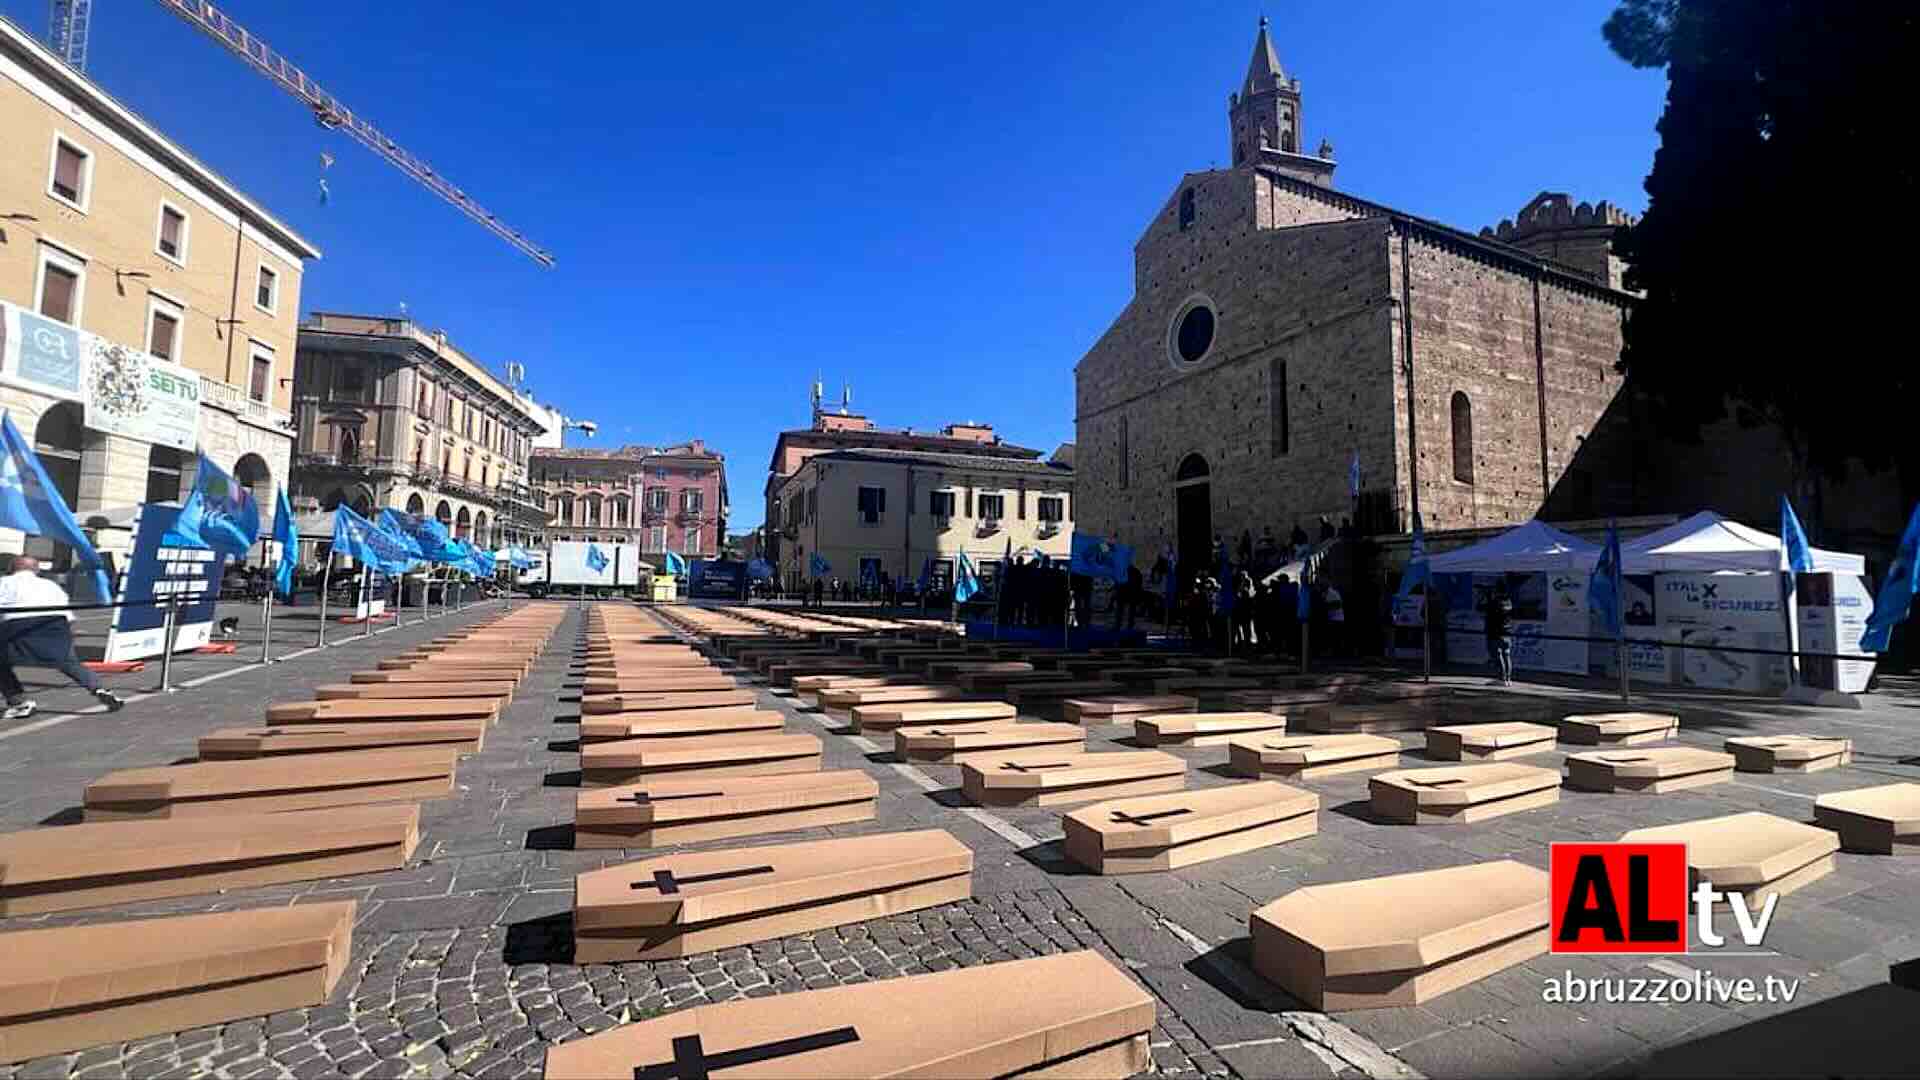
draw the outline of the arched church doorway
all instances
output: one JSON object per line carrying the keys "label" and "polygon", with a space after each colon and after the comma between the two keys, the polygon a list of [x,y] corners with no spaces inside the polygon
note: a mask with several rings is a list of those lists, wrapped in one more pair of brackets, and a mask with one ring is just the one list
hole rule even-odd
{"label": "arched church doorway", "polygon": [[1196,452],[1182,459],[1176,471],[1174,486],[1176,518],[1177,558],[1183,573],[1211,569],[1213,522],[1211,509],[1210,468],[1205,458]]}

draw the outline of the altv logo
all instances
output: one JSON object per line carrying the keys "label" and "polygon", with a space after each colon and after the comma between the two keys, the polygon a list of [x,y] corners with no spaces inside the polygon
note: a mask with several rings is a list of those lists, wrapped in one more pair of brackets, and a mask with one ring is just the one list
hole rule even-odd
{"label": "altv logo", "polygon": [[1716,948],[1727,944],[1714,919],[1714,906],[1724,900],[1731,911],[1740,942],[1751,949],[1761,945],[1778,903],[1778,893],[1768,893],[1757,914],[1745,893],[1719,891],[1704,879],[1689,891],[1686,844],[1556,843],[1550,845],[1550,949],[1551,953],[1670,954],[1687,952],[1686,920],[1691,911],[1700,944]]}

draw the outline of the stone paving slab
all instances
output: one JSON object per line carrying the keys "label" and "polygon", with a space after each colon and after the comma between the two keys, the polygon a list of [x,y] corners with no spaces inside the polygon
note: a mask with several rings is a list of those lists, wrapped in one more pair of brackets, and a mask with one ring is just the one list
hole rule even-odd
{"label": "stone paving slab", "polygon": [[[462,760],[456,798],[423,805],[423,841],[411,866],[392,872],[2,922],[0,930],[347,897],[362,903],[351,967],[327,1005],[0,1068],[0,1080],[34,1076],[506,1077],[538,1074],[546,1046],[674,1008],[1092,947],[1133,971],[1158,1000],[1151,1050],[1156,1074],[1266,1076],[1630,1075],[1654,1053],[1782,1013],[1777,1006],[1545,1004],[1540,989],[1550,977],[1655,976],[1640,958],[1541,957],[1418,1007],[1321,1016],[1251,975],[1245,918],[1252,909],[1300,886],[1509,856],[1544,867],[1549,839],[1613,839],[1632,828],[1756,809],[1808,821],[1817,794],[1920,776],[1912,688],[1874,696],[1860,713],[1817,712],[1776,705],[1684,707],[1680,744],[1716,749],[1727,735],[1788,729],[1855,739],[1855,764],[1823,773],[1758,776],[1664,797],[1563,792],[1557,805],[1447,830],[1377,824],[1367,812],[1367,773],[1300,784],[1323,800],[1318,835],[1176,871],[1112,880],[1081,873],[1061,856],[1058,810],[980,810],[959,797],[959,768],[897,762],[889,745],[833,732],[843,726],[754,681],[762,707],[784,711],[789,729],[821,736],[825,768],[864,768],[881,786],[875,820],[697,845],[700,850],[938,826],[975,850],[974,898],[924,911],[669,962],[575,966],[569,962],[573,877],[642,853],[570,851],[579,681],[569,663],[581,625],[576,608],[489,737],[486,751]],[[233,672],[178,694],[142,699],[117,716],[52,713],[59,691],[44,693],[41,717],[0,731],[0,828],[73,820],[83,784],[106,771],[188,758],[205,730],[257,721],[266,702],[308,700],[313,688],[499,609],[489,605],[363,638],[335,628],[337,645],[264,670],[236,657],[196,659],[184,679]],[[1841,854],[1835,873],[1783,900],[1762,958],[1679,958],[1716,974],[1801,978],[1804,1003],[1833,1000],[1885,981],[1888,963],[1920,955],[1920,860]],[[1189,763],[1191,788],[1229,784],[1226,747],[1171,750]],[[1088,728],[1089,749],[1134,749],[1130,724]],[[1427,763],[1415,733],[1401,735],[1405,768]],[[1558,768],[1567,746],[1526,762]]]}

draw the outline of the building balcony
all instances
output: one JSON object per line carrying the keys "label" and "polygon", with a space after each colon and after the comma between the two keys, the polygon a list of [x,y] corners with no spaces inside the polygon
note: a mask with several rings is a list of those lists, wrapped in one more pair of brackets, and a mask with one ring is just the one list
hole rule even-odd
{"label": "building balcony", "polygon": [[291,414],[263,402],[254,400],[240,387],[203,375],[200,378],[200,399],[202,403],[232,414],[254,425],[290,434],[294,427]]}

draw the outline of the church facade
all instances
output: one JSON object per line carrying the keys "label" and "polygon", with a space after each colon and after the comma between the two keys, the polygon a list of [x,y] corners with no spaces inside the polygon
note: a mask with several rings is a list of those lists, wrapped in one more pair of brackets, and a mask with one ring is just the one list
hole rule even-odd
{"label": "church facade", "polygon": [[1300,83],[1283,73],[1263,19],[1247,77],[1229,102],[1230,168],[1190,173],[1174,188],[1134,247],[1135,295],[1076,368],[1078,527],[1153,551],[1173,545],[1188,566],[1217,533],[1229,537],[1350,518],[1367,533],[1407,532],[1417,510],[1429,530],[1482,527],[1527,520],[1550,501],[1576,514],[1605,502],[1604,482],[1574,460],[1622,385],[1615,367],[1630,304],[1610,242],[1613,228],[1629,222],[1617,209],[1543,192],[1512,221],[1474,235],[1339,191],[1330,143],[1304,153]]}

